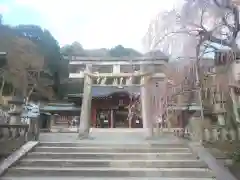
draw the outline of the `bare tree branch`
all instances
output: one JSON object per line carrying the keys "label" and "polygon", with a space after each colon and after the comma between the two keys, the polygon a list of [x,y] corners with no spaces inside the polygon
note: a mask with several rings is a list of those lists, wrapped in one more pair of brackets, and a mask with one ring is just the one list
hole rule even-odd
{"label": "bare tree branch", "polygon": [[[197,37],[200,32],[200,30],[188,30],[184,29],[186,30],[182,30],[170,32],[164,35],[162,35],[164,36],[160,39],[154,44],[153,48],[156,48],[158,45],[159,44],[166,38],[169,36],[177,34],[188,34],[188,35]],[[194,32],[196,32],[196,34],[191,34]]]}
{"label": "bare tree branch", "polygon": [[[228,28],[232,30],[233,34],[232,42],[235,38],[236,40],[237,35],[240,30],[239,17],[239,13],[238,8],[235,4],[231,3],[230,5],[230,3],[225,5],[225,6],[221,4],[216,0],[213,0],[213,1],[217,7],[222,8],[224,8],[230,11],[226,14],[226,16],[222,18],[223,21],[226,26],[228,26]],[[227,17],[229,14],[230,12],[233,15],[234,19],[234,27],[230,26],[227,21]]]}
{"label": "bare tree branch", "polygon": [[207,11],[205,9],[201,9],[201,13],[200,22],[200,28],[201,26],[202,30],[207,31],[205,27],[204,29],[203,23],[203,19],[204,13]]}
{"label": "bare tree branch", "polygon": [[224,5],[222,4],[217,0],[213,0],[214,4],[218,7],[220,8],[231,9],[232,8],[230,4],[228,3]]}

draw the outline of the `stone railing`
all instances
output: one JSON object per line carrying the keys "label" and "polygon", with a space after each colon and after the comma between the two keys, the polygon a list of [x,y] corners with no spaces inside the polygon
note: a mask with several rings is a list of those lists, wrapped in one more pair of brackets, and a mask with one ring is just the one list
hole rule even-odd
{"label": "stone railing", "polygon": [[26,124],[14,125],[4,124],[0,124],[0,140],[6,139],[10,139],[22,137],[27,140],[27,136],[28,128],[29,126]]}
{"label": "stone railing", "polygon": [[17,125],[1,124],[0,127],[0,156],[3,157],[7,156],[8,155],[16,149],[17,149],[23,145],[27,140],[28,142],[28,127],[30,127],[26,124],[27,125]]}
{"label": "stone railing", "polygon": [[172,128],[172,131],[175,136],[182,137],[187,135],[188,137],[190,133],[188,130],[189,129],[180,128]]}
{"label": "stone railing", "polygon": [[209,128],[205,128],[203,131],[202,138],[203,141],[208,142],[226,141],[235,141],[240,140],[240,127],[237,129],[222,127],[213,127]]}
{"label": "stone railing", "polygon": [[0,157],[4,157],[7,156],[14,151],[19,148],[28,141],[34,141],[38,140],[39,136],[39,131],[38,122],[36,121],[31,121],[30,124],[0,124]]}
{"label": "stone railing", "polygon": [[227,141],[231,141],[229,142],[236,141],[240,141],[240,128],[239,126],[238,130],[224,127],[213,127],[209,128],[204,128],[202,132],[203,133],[191,132],[187,127],[186,129],[180,128],[175,128],[172,130],[174,135],[178,137],[183,137],[187,138],[191,140],[206,142],[215,142],[222,141],[220,142]]}

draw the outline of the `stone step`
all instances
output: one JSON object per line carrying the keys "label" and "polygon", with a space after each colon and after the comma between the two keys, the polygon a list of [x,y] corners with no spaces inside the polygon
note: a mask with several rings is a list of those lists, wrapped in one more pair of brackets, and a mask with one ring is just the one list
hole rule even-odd
{"label": "stone step", "polygon": [[[3,180],[66,180],[66,178],[67,177],[34,177],[34,179],[31,177],[4,177],[0,179]],[[126,177],[120,178],[109,178],[103,177],[105,178],[97,177],[81,177],[81,180],[126,180]],[[161,180],[213,180],[213,178],[178,178],[173,178],[161,177]],[[159,180],[159,177],[127,177],[128,180]],[[68,177],[67,179],[70,180],[79,180],[79,177]]]}
{"label": "stone step", "polygon": [[34,159],[32,158],[55,159],[95,159],[110,160],[114,159],[119,160],[117,159],[128,160],[132,160],[137,159],[141,160],[148,159],[158,159],[167,160],[171,159],[178,160],[185,159],[183,160],[190,159],[196,159],[196,158],[193,154],[189,152],[177,153],[173,152],[157,153],[113,153],[93,152],[59,152],[31,152],[27,154],[26,160],[27,158]]}
{"label": "stone step", "polygon": [[41,146],[35,148],[35,152],[103,152],[108,153],[112,152],[121,153],[125,152],[128,153],[148,153],[167,152],[190,152],[190,149],[188,148],[163,148],[165,147],[157,148],[140,148],[136,147],[134,148],[120,147],[116,148],[110,147],[100,147],[102,148],[96,147],[55,147]]}
{"label": "stone step", "polygon": [[130,168],[142,168],[140,167],[147,168],[180,168],[178,167],[185,168],[207,168],[207,166],[205,163],[198,160],[157,160],[153,159],[139,160],[104,160],[84,159],[24,159],[20,161],[18,165],[22,167],[28,166],[33,167],[45,167],[46,165],[52,167],[126,167],[126,166]]}
{"label": "stone step", "polygon": [[137,148],[135,147],[142,148],[162,148],[160,147],[169,148],[188,148],[188,145],[183,143],[179,143],[165,144],[154,144],[150,143],[132,144],[118,144],[110,143],[106,144],[96,143],[79,143],[61,142],[42,142],[37,146],[42,147],[42,146],[53,147],[101,147],[99,148],[103,147],[120,148],[118,147]]}
{"label": "stone step", "polygon": [[123,168],[112,168],[107,167],[103,168],[75,167],[47,167],[49,166],[41,167],[34,167],[28,166],[26,167],[14,167],[8,170],[8,172],[5,177],[24,177],[22,176],[28,177],[32,176],[32,178],[41,176],[44,177],[54,176],[73,177],[102,177],[157,177],[180,178],[178,177],[185,178],[209,178],[214,177],[213,173],[209,169],[203,168],[131,168],[127,167]]}

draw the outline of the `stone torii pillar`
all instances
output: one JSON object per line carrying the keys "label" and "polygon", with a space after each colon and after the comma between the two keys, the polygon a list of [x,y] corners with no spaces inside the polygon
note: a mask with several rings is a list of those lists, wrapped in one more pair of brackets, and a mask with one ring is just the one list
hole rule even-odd
{"label": "stone torii pillar", "polygon": [[[148,78],[146,75],[142,75],[144,76],[141,76],[141,103],[142,109],[141,107],[142,115],[142,121],[145,134],[145,136],[147,139],[152,137],[153,135],[153,126],[151,116],[149,113],[150,111],[150,98],[148,90]],[[143,74],[145,70],[145,66],[143,65],[141,65],[141,71]]]}
{"label": "stone torii pillar", "polygon": [[89,137],[89,133],[91,117],[91,111],[92,93],[92,78],[89,74],[91,73],[92,69],[92,65],[86,65],[86,70],[85,68],[86,73],[84,75],[84,89],[82,103],[80,119],[80,123],[78,132],[78,136],[80,139],[84,139]]}

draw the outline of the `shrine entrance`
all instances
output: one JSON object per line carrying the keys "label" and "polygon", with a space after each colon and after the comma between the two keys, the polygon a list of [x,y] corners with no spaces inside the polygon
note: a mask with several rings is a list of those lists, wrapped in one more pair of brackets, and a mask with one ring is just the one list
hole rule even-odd
{"label": "shrine entrance", "polygon": [[[103,74],[97,73],[92,73],[92,65],[87,65],[84,74],[84,90],[80,120],[79,137],[82,138],[88,137],[89,133],[91,119],[92,87],[95,86],[104,86],[102,87],[112,86],[124,89],[124,87],[130,87],[139,86],[141,93],[140,97],[141,99],[141,111],[140,109],[144,129],[146,129],[146,136],[150,138],[153,134],[153,123],[152,116],[150,113],[150,99],[151,95],[147,91],[145,84],[147,83],[154,73],[137,72],[131,73],[101,73]],[[128,128],[132,123],[132,119],[137,116],[131,110],[135,108],[129,108],[128,114],[120,106],[116,112],[117,117],[115,122],[110,122],[116,126],[125,127],[128,123]],[[109,122],[107,124],[107,115],[102,115],[103,119],[101,122],[103,127],[109,126]],[[123,117],[125,113],[125,117],[128,116],[128,122]],[[112,110],[110,116],[114,116],[113,111]],[[134,78],[137,81],[133,82]],[[107,79],[108,81],[109,84],[107,84]],[[162,76],[162,73],[159,75]],[[125,82],[125,84],[122,83]]]}
{"label": "shrine entrance", "polygon": [[[84,85],[82,97],[82,103],[80,119],[80,125],[78,131],[78,135],[81,139],[89,136],[91,120],[93,116],[92,111],[92,91],[93,87],[114,87],[123,91],[127,88],[131,89],[135,87],[139,88],[140,93],[139,97],[140,101],[137,106],[135,103],[131,103],[127,109],[123,109],[123,107],[113,107],[108,115],[112,116],[116,115],[116,120],[107,123],[107,116],[102,114],[103,120],[101,122],[103,127],[111,125],[114,127],[131,127],[135,123],[137,127],[142,127],[146,137],[153,137],[153,129],[156,123],[156,119],[157,115],[163,113],[158,109],[162,107],[159,106],[161,98],[158,94],[163,91],[157,87],[158,82],[166,82],[166,77],[163,71],[167,59],[162,57],[158,58],[154,58],[149,55],[145,57],[129,58],[114,58],[112,57],[108,59],[102,58],[92,58],[80,57],[72,58],[71,64],[78,68],[76,72],[69,75],[70,78],[81,78]],[[104,126],[104,119],[106,124]],[[154,91],[153,89],[159,89]],[[142,123],[142,126],[138,125]]]}
{"label": "shrine entrance", "polygon": [[109,118],[109,111],[104,109],[99,109],[98,111],[97,109],[96,117],[97,115],[96,120],[97,120],[96,127],[99,128],[109,128],[111,126]]}
{"label": "shrine entrance", "polygon": [[130,128],[132,127],[129,127],[129,123],[128,120],[129,122],[128,115],[128,109],[124,108],[126,107],[119,106],[118,109],[115,110],[114,125],[115,128]]}
{"label": "shrine entrance", "polygon": [[101,109],[97,111],[97,128],[129,128],[128,117],[128,110],[126,109],[113,109],[109,110],[103,109]]}
{"label": "shrine entrance", "polygon": [[[138,112],[138,115],[133,117],[129,117],[129,109],[135,102],[136,98],[132,98],[135,97],[137,93],[138,95],[141,87],[136,87],[135,86],[134,91],[130,92],[131,88],[127,87],[123,90],[115,87],[107,88],[93,87],[92,96],[93,94],[92,107],[92,127],[97,128],[135,128],[135,124],[137,124],[141,123],[141,125],[137,127],[142,127],[142,123],[140,121],[136,122],[136,121],[141,118],[137,116],[141,115]],[[100,97],[96,97],[96,90],[104,92],[104,93],[105,94]]]}

